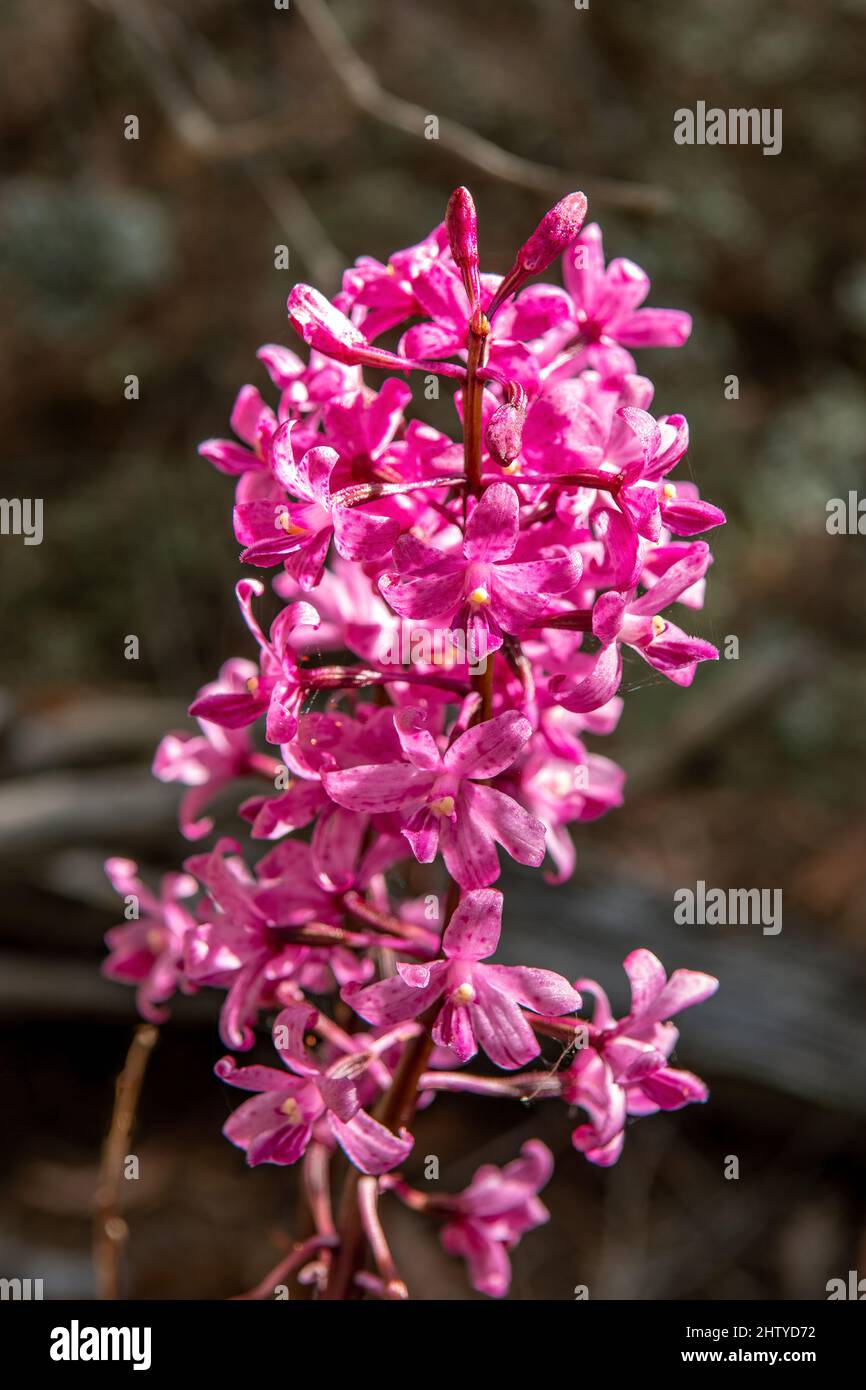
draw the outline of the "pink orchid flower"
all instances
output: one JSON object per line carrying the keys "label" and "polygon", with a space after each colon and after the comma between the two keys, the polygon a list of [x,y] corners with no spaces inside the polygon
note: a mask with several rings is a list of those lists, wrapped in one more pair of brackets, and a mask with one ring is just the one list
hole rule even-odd
{"label": "pink orchid flower", "polygon": [[496,1065],[514,1070],[539,1054],[539,1043],[520,1006],[551,1015],[567,1015],[580,1007],[580,997],[561,976],[552,971],[481,963],[497,950],[501,931],[503,894],[490,888],[467,892],[454,913],[442,937],[443,958],[424,965],[398,963],[396,975],[362,988],[349,985],[341,995],[364,1020],[385,1027],[418,1017],[441,999],[443,1003],[431,1031],[434,1042],[451,1050],[461,1063],[470,1060],[480,1045]]}
{"label": "pink orchid flower", "polygon": [[244,1102],[235,1110],[223,1128],[224,1136],[244,1151],[251,1167],[262,1163],[293,1164],[305,1153],[315,1133],[339,1144],[350,1161],[364,1173],[381,1175],[404,1161],[413,1148],[413,1139],[404,1128],[396,1135],[362,1109],[355,1084],[373,1057],[390,1046],[389,1038],[379,1039],[368,1054],[350,1054],[324,1069],[305,1047],[304,1037],[316,1024],[318,1013],[304,1005],[292,1005],[280,1011],[273,1028],[274,1044],[288,1072],[261,1065],[238,1068],[231,1057],[222,1058],[214,1067],[218,1077],[233,1086],[256,1093],[255,1098]]}
{"label": "pink orchid flower", "polygon": [[337,896],[323,887],[314,873],[309,845],[287,839],[257,863],[255,877],[246,867],[235,841],[221,838],[210,853],[189,858],[185,865],[207,891],[214,910],[188,933],[184,942],[185,972],[196,985],[209,985],[227,990],[220,1017],[220,1034],[226,1046],[247,1051],[254,1043],[253,1025],[261,1008],[278,1000],[280,987],[288,980],[323,993],[338,984],[370,978],[370,965],[338,945],[323,951],[299,943],[291,930],[312,922],[337,926],[342,920],[342,906]]}
{"label": "pink orchid flower", "polygon": [[441,1232],[442,1244],[448,1253],[465,1259],[473,1289],[490,1297],[499,1298],[506,1296],[511,1283],[509,1252],[515,1248],[523,1235],[548,1221],[551,1215],[537,1195],[552,1177],[554,1162],[552,1152],[539,1140],[529,1140],[521,1146],[520,1156],[501,1168],[489,1163],[478,1168],[470,1184],[456,1197],[437,1200],[437,1207],[449,1211],[448,1219]]}
{"label": "pink orchid flower", "polygon": [[399,572],[382,574],[378,586],[395,612],[412,619],[440,619],[467,632],[467,646],[476,661],[501,647],[504,632],[516,634],[554,608],[552,597],[573,589],[581,577],[581,557],[559,546],[550,546],[544,556],[536,559],[517,559],[514,554],[519,538],[519,502],[515,490],[505,482],[489,486],[467,522],[461,555],[447,554],[404,535],[393,550]]}
{"label": "pink orchid flower", "polygon": [[575,323],[586,342],[616,343],[628,348],[657,347],[678,347],[688,340],[692,325],[691,316],[683,311],[664,309],[640,308],[649,293],[650,281],[645,272],[633,262],[624,258],[616,258],[605,267],[602,234],[596,223],[584,228],[563,258],[563,274],[566,287],[575,304]]}
{"label": "pink orchid flower", "polygon": [[660,616],[661,611],[680,598],[703,578],[712,560],[708,545],[699,541],[682,548],[682,555],[648,590],[636,597],[609,592],[596,599],[592,618],[593,632],[605,646],[616,641],[629,645],[650,665],[680,686],[691,685],[699,661],[718,659],[718,650],[705,640],[688,636],[676,625]]}
{"label": "pink orchid flower", "polygon": [[672,1015],[710,998],[718,988],[718,980],[701,972],[678,969],[668,978],[661,963],[649,950],[632,951],[623,964],[631,986],[631,1008],[629,1014],[617,1021],[613,1015],[605,992],[594,980],[578,980],[577,987],[595,995],[596,1005],[587,1048],[581,1049],[562,1081],[562,1096],[568,1103],[579,1105],[589,1113],[589,1122],[578,1127],[572,1135],[574,1146],[596,1165],[611,1166],[621,1153],[627,1116],[679,1109],[690,1103],[706,1101],[708,1093],[704,1083],[691,1073],[668,1067],[668,1059],[678,1039],[678,1029],[669,1021]]}
{"label": "pink orchid flower", "polygon": [[246,384],[238,394],[230,418],[231,426],[238,438],[245,442],[242,446],[231,440],[208,439],[199,446],[199,453],[222,472],[236,477],[249,472],[268,473],[271,466],[271,444],[279,423],[276,413],[263,399],[257,388]]}
{"label": "pink orchid flower", "polygon": [[[350,560],[369,561],[386,557],[399,532],[399,522],[394,518],[366,513],[357,507],[336,506],[332,500],[331,476],[339,460],[335,450],[328,447],[311,448],[296,462],[291,443],[292,421],[279,428],[272,446],[279,483],[266,497],[237,503],[234,512],[235,536],[245,548],[240,557],[245,563],[270,566],[282,563],[305,591],[319,584],[332,536],[339,553]],[[286,501],[284,489],[300,500]]]}
{"label": "pink orchid flower", "polygon": [[[181,799],[179,810],[180,829],[188,840],[199,840],[213,829],[213,818],[200,814],[222,788],[250,770],[253,751],[247,729],[226,728],[205,719],[199,719],[202,735],[194,736],[180,731],[165,734],[156,751],[151,771],[162,782],[180,782],[192,789]],[[257,678],[257,669],[253,663],[242,659],[232,659],[223,664],[217,681],[202,688],[200,698],[213,695],[244,696],[249,694],[249,683]]]}
{"label": "pink orchid flower", "polygon": [[263,586],[256,580],[240,580],[236,586],[236,593],[245,622],[260,647],[260,673],[248,678],[242,691],[216,691],[213,685],[205,686],[189,709],[190,714],[227,729],[238,729],[252,723],[262,715],[266,715],[266,737],[272,744],[289,740],[296,732],[298,715],[311,680],[296,663],[289,638],[297,626],[317,627],[319,614],[307,603],[297,603],[284,608],[271,625],[269,639],[265,636],[252,611],[252,599],[263,594]]}
{"label": "pink orchid flower", "polygon": [[485,887],[499,877],[499,864],[495,847],[498,842],[518,862],[539,865],[544,857],[544,827],[510,797],[486,783],[510,766],[531,735],[531,724],[513,710],[462,732],[443,755],[425,724],[424,713],[411,707],[398,712],[393,720],[407,760],[322,773],[328,796],[349,810],[376,813],[396,812],[400,828],[420,863],[430,863],[441,849],[449,873],[465,889]]}
{"label": "pink orchid flower", "polygon": [[109,953],[102,965],[102,973],[110,979],[136,986],[136,1003],[142,1018],[158,1024],[168,1018],[168,1011],[160,1006],[170,999],[178,987],[185,993],[194,993],[194,985],[183,975],[182,964],[185,938],[195,927],[194,918],[181,902],[199,892],[194,878],[187,874],[172,873],[164,876],[159,896],[155,897],[138,876],[138,866],[134,861],[111,857],[105,864],[105,870],[114,890],[125,899],[130,918],[123,924],[110,929],[105,938]]}
{"label": "pink orchid flower", "polygon": [[612,759],[584,750],[582,756],[552,757],[548,747],[540,745],[537,734],[520,771],[519,799],[545,826],[547,851],[556,867],[556,873],[545,872],[548,882],[562,883],[574,872],[576,859],[574,843],[566,827],[573,822],[594,820],[623,803],[624,772]]}
{"label": "pink orchid flower", "polygon": [[413,289],[416,280],[447,248],[447,235],[444,223],[439,223],[419,244],[391,254],[386,265],[369,256],[360,257],[352,268],[344,273],[341,292],[335,299],[337,306],[345,315],[350,313],[370,341],[408,318],[423,312]]}

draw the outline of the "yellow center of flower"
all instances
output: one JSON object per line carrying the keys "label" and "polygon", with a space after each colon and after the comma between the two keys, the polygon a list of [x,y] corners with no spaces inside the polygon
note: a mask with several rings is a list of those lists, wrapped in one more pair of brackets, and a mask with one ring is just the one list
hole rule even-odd
{"label": "yellow center of flower", "polygon": [[278,517],[278,523],[287,535],[299,535],[304,533],[304,528],[295,524],[287,512],[281,512]]}
{"label": "yellow center of flower", "polygon": [[476,605],[486,605],[490,603],[490,596],[488,590],[483,586],[477,586],[469,595],[469,602]]}
{"label": "yellow center of flower", "polygon": [[452,997],[454,1004],[463,1005],[471,1003],[475,998],[475,990],[471,983],[464,981],[453,993]]}
{"label": "yellow center of flower", "polygon": [[292,1097],[287,1097],[280,1106],[280,1111],[289,1119],[291,1123],[299,1123],[302,1119],[302,1113],[296,1100]]}
{"label": "yellow center of flower", "polygon": [[436,651],[435,648],[431,655],[431,663],[438,668],[446,670],[453,668],[456,663],[456,658],[452,651]]}
{"label": "yellow center of flower", "polygon": [[455,801],[452,796],[446,795],[431,803],[430,808],[436,815],[443,816],[450,816],[454,813],[455,805]]}
{"label": "yellow center of flower", "polygon": [[246,688],[251,695],[255,695],[257,693],[259,685],[259,678],[256,676],[251,676],[246,683]]}
{"label": "yellow center of flower", "polygon": [[676,485],[669,482],[664,485],[663,493],[666,499],[670,500],[677,495]]}
{"label": "yellow center of flower", "polygon": [[666,630],[667,624],[663,618],[659,615],[655,615],[652,619],[652,628],[654,638],[660,636]]}
{"label": "yellow center of flower", "polygon": [[163,938],[161,930],[155,927],[149,930],[146,934],[146,941],[149,948],[156,954],[161,953],[163,946]]}

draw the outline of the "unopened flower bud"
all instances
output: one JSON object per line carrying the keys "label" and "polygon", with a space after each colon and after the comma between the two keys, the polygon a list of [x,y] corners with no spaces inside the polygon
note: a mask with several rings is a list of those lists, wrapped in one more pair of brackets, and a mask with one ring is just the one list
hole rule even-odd
{"label": "unopened flower bud", "polygon": [[479,264],[477,230],[477,217],[474,202],[467,188],[460,186],[454,191],[449,201],[445,220],[452,257],[460,271],[465,289],[473,309],[478,305],[480,298]]}
{"label": "unopened flower bud", "polygon": [[491,318],[504,301],[516,292],[529,276],[543,272],[569,246],[579,233],[587,211],[587,201],[584,193],[576,192],[568,195],[547,212],[533,233],[519,249],[513,266],[502,282],[487,311]]}
{"label": "unopened flower bud", "polygon": [[366,344],[363,334],[317,290],[305,284],[297,284],[288,295],[287,306],[289,321],[305,342],[314,349],[347,364],[355,364],[359,361],[358,349],[363,349]]}
{"label": "unopened flower bud", "polygon": [[504,467],[509,467],[518,457],[521,451],[523,430],[526,417],[527,404],[525,391],[517,384],[513,384],[509,391],[509,398],[494,411],[488,423],[485,436],[487,447],[492,457]]}
{"label": "unopened flower bud", "polygon": [[576,192],[568,195],[547,212],[534,232],[517,253],[515,263],[528,275],[541,273],[567,248],[579,233],[587,212],[587,201],[584,193]]}

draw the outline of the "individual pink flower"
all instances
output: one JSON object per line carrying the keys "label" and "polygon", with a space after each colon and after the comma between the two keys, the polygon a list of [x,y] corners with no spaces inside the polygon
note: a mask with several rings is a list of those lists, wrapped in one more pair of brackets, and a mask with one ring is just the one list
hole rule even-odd
{"label": "individual pink flower", "polygon": [[678,1039],[678,1029],[669,1021],[671,1016],[712,996],[718,988],[718,980],[702,972],[677,970],[668,978],[660,962],[648,949],[632,951],[623,964],[631,986],[631,1008],[628,1015],[615,1021],[605,992],[594,980],[577,980],[577,987],[593,994],[597,1000],[589,1035],[589,1046],[580,1050],[567,1072],[562,1074],[561,1096],[570,1104],[578,1104],[589,1114],[589,1122],[577,1127],[572,1136],[574,1146],[592,1162],[604,1167],[615,1163],[622,1149],[627,1116],[679,1109],[690,1103],[706,1101],[708,1092],[703,1082],[691,1073],[668,1067],[668,1059]]}
{"label": "individual pink flower", "polygon": [[[180,782],[192,789],[181,799],[179,811],[180,829],[187,839],[198,840],[213,830],[213,819],[200,814],[222,788],[250,770],[253,751],[247,729],[227,728],[200,718],[201,735],[178,732],[166,733],[157,748],[152,769],[154,775],[163,782]],[[248,695],[250,682],[258,677],[254,663],[241,659],[231,659],[224,664],[216,681],[202,689],[199,698],[215,695]]]}
{"label": "individual pink flower", "polygon": [[605,268],[601,230],[595,223],[585,227],[563,258],[563,274],[566,287],[574,302],[576,311],[575,321],[585,342],[614,342],[628,348],[681,346],[689,337],[692,325],[691,316],[683,311],[639,307],[646,298],[650,287],[649,277],[633,261],[617,257]]}
{"label": "individual pink flower", "polygon": [[[245,547],[240,557],[245,563],[270,566],[282,563],[305,591],[319,584],[332,535],[339,552],[348,559],[362,561],[381,559],[388,555],[401,527],[395,518],[367,513],[358,507],[336,506],[332,500],[331,477],[339,458],[335,450],[326,446],[309,449],[299,460],[295,460],[291,442],[292,421],[278,429],[272,446],[279,483],[264,497],[237,503],[233,514],[236,539]],[[284,489],[299,500],[287,502]]]}
{"label": "individual pink flower", "polygon": [[293,443],[299,454],[316,443],[316,428],[321,422],[324,409],[335,399],[358,392],[362,386],[361,368],[336,362],[313,350],[306,364],[291,350],[279,344],[266,344],[255,353],[265,367],[273,383],[281,393],[277,414],[279,422],[295,420]]}
{"label": "individual pink flower", "polygon": [[185,937],[195,926],[194,917],[181,903],[198,892],[198,884],[189,874],[171,873],[163,876],[159,897],[154,896],[138,876],[138,867],[134,861],[111,857],[105,864],[106,873],[115,891],[126,899],[127,922],[109,930],[105,938],[109,951],[101,970],[110,979],[136,986],[136,1003],[142,1017],[151,1022],[164,1022],[169,1012],[160,1006],[170,999],[178,987],[185,993],[193,993],[193,986],[183,977],[182,962]]}
{"label": "individual pink flower", "polygon": [[516,1247],[523,1235],[548,1221],[551,1215],[537,1195],[553,1174],[554,1160],[550,1150],[539,1140],[529,1140],[521,1146],[520,1156],[501,1168],[489,1163],[478,1168],[469,1186],[452,1198],[438,1199],[437,1206],[448,1211],[448,1218],[441,1232],[442,1244],[448,1253],[465,1259],[473,1289],[490,1297],[501,1298],[507,1294],[512,1279],[509,1252]]}
{"label": "individual pink flower", "polygon": [[682,548],[682,555],[644,594],[630,596],[611,592],[599,596],[593,610],[592,624],[594,634],[606,646],[614,642],[622,642],[633,648],[647,663],[679,685],[691,685],[698,662],[718,659],[718,650],[707,641],[689,636],[673,623],[661,617],[661,611],[677,600],[702,579],[712,560],[708,545],[699,541]]}
{"label": "individual pink flower", "polygon": [[221,471],[232,476],[241,476],[249,472],[267,474],[271,466],[271,444],[279,423],[275,412],[263,399],[257,388],[246,384],[238,394],[230,418],[231,427],[244,444],[242,446],[231,440],[208,439],[199,446],[199,453]]}
{"label": "individual pink flower", "polygon": [[266,638],[253,613],[252,600],[265,592],[259,581],[242,579],[235,587],[244,620],[260,647],[260,673],[249,677],[241,690],[221,690],[212,684],[204,687],[190,707],[189,714],[227,729],[240,729],[266,714],[266,737],[270,743],[280,743],[293,737],[302,703],[315,678],[298,666],[289,639],[297,626],[315,627],[319,623],[316,610],[304,602],[289,605],[277,615]]}
{"label": "individual pink flower", "polygon": [[[646,409],[654,395],[651,381],[633,374],[605,379],[588,370],[577,379],[554,382],[546,387],[529,408],[522,434],[522,456],[531,471],[546,475],[581,472],[586,487],[598,486],[608,491],[614,504],[623,512],[636,534],[654,542],[660,536],[663,506],[668,511],[670,500],[662,481],[688,450],[688,424],[682,415],[663,416],[657,421]],[[717,508],[706,512],[706,528],[725,519]],[[690,523],[701,530],[696,512]],[[684,521],[689,513],[681,508]]]}
{"label": "individual pink flower", "polygon": [[[255,1042],[254,1027],[262,1007],[274,1001],[276,984],[296,974],[306,956],[306,949],[293,941],[288,933],[271,930],[264,913],[256,907],[254,897],[262,881],[251,874],[240,855],[240,845],[225,837],[208,853],[188,858],[186,866],[208,892],[209,902],[202,911],[203,920],[189,933],[185,942],[185,974],[193,983],[227,990],[220,1014],[220,1034],[225,1046],[247,1051]],[[331,904],[322,890],[305,892],[301,878],[294,924],[326,917]],[[275,860],[261,861],[256,868],[267,882],[269,867],[277,873],[284,869],[298,871],[306,848],[288,840]]]}
{"label": "individual pink flower", "polygon": [[408,534],[398,542],[393,553],[398,572],[381,575],[379,588],[393,610],[410,619],[440,620],[465,632],[469,652],[476,661],[501,647],[504,632],[516,634],[554,608],[553,597],[575,588],[581,576],[580,554],[556,545],[547,547],[545,553],[534,559],[515,557],[519,537],[519,504],[516,492],[508,483],[496,483],[487,488],[466,525],[461,555],[450,554],[425,545]]}
{"label": "individual pink flower", "polygon": [[532,1060],[540,1051],[538,1041],[520,1006],[550,1015],[568,1014],[580,1007],[580,997],[562,976],[548,970],[482,964],[498,947],[501,928],[503,894],[490,888],[466,893],[452,917],[441,940],[444,957],[429,964],[397,963],[397,974],[367,987],[346,986],[341,995],[361,1017],[376,1025],[389,1026],[418,1017],[441,999],[443,1004],[431,1031],[434,1042],[451,1050],[462,1064],[474,1056],[480,1045],[495,1064],[511,1070]]}
{"label": "individual pink flower", "polygon": [[509,796],[487,784],[512,763],[531,735],[531,724],[512,710],[463,731],[442,754],[426,724],[423,712],[409,707],[396,714],[394,721],[407,761],[358,766],[344,771],[324,771],[322,779],[329,796],[346,809],[374,813],[396,813],[402,831],[419,862],[430,863],[441,849],[449,873],[464,889],[486,887],[500,875],[495,844],[500,844],[517,862],[539,865],[544,857],[544,827]]}
{"label": "individual pink flower", "polygon": [[367,388],[332,399],[323,411],[323,429],[329,443],[338,453],[346,482],[352,477],[366,482],[405,423],[403,412],[412,400],[412,391],[408,384],[396,377],[387,377],[378,391],[374,392]]}
{"label": "individual pink flower", "polygon": [[368,979],[373,964],[340,945],[321,949],[300,943],[294,930],[311,923],[337,926],[343,919],[341,898],[324,887],[314,872],[309,844],[286,839],[257,862],[254,876],[247,867],[234,840],[220,839],[210,853],[188,858],[186,866],[208,892],[210,903],[184,941],[185,976],[196,985],[207,985],[227,990],[220,1014],[220,1034],[226,1046],[245,1051],[254,1045],[254,1027],[261,1011],[279,1001],[281,988],[287,981],[323,994],[337,984]]}
{"label": "individual pink flower", "polygon": [[621,768],[609,758],[583,750],[582,756],[552,757],[549,747],[539,742],[536,734],[530,752],[520,769],[519,797],[521,801],[545,826],[547,851],[556,866],[556,873],[544,873],[549,882],[563,882],[573,873],[576,859],[574,843],[566,827],[571,823],[593,820],[622,804],[625,775]]}
{"label": "individual pink flower", "polygon": [[[238,1068],[231,1057],[225,1057],[215,1065],[216,1074],[229,1084],[257,1094],[237,1108],[223,1127],[223,1134],[246,1154],[249,1165],[264,1163],[293,1164],[304,1154],[315,1132],[325,1131],[331,1142],[337,1141],[351,1162],[364,1173],[381,1175],[403,1162],[413,1148],[413,1140],[404,1128],[396,1136],[362,1109],[355,1084],[376,1052],[349,1055],[324,1068],[305,1047],[305,1036],[316,1024],[318,1013],[304,1005],[291,1005],[280,1012],[273,1027],[274,1044],[288,1072],[261,1065]],[[378,1041],[378,1051],[388,1050],[388,1039]]]}
{"label": "individual pink flower", "polygon": [[407,318],[423,312],[414,294],[414,283],[418,276],[447,250],[447,235],[444,223],[440,223],[417,245],[392,253],[386,265],[369,256],[359,257],[352,268],[344,273],[341,292],[335,299],[338,308],[345,314],[352,313],[352,318],[362,327],[367,338],[371,341]]}
{"label": "individual pink flower", "polygon": [[256,795],[242,804],[239,813],[253,824],[253,839],[275,839],[317,821],[311,847],[314,860],[323,879],[334,876],[336,865],[331,862],[331,853],[320,853],[320,839],[344,860],[365,837],[370,819],[364,815],[350,814],[331,801],[321,781],[323,771],[368,764],[375,759],[391,760],[399,757],[402,749],[394,727],[392,709],[360,706],[357,719],[343,713],[310,712],[300,717],[296,734],[281,750],[289,785],[275,795]]}

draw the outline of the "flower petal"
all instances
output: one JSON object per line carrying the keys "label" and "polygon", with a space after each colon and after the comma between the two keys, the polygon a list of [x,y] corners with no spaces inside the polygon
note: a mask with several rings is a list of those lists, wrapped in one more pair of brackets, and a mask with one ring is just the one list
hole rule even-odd
{"label": "flower petal", "polygon": [[442,939],[442,948],[446,956],[453,959],[480,961],[494,953],[497,948],[501,934],[503,899],[502,893],[493,889],[485,888],[468,892],[463,896],[446,929]]}

